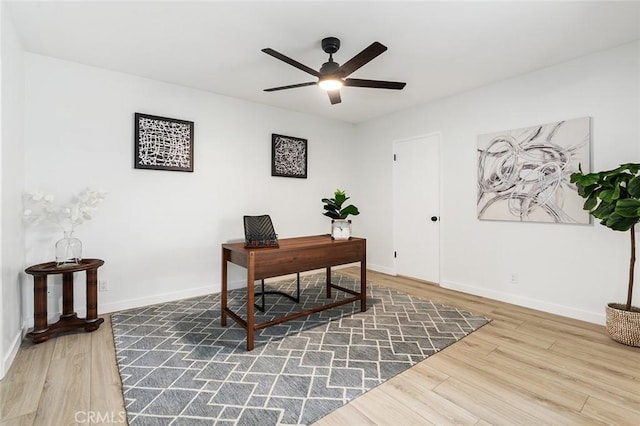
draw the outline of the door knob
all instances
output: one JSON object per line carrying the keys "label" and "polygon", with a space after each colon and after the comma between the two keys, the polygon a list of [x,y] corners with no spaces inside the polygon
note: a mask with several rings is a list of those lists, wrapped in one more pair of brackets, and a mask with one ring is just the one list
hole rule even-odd
{"label": "door knob", "polygon": [[436,216],[432,216],[431,219],[431,221],[435,222],[438,221],[438,217]]}

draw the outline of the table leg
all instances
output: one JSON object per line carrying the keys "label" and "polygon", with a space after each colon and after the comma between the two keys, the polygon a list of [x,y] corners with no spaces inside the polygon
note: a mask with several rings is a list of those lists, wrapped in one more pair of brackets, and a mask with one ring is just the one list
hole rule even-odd
{"label": "table leg", "polygon": [[254,252],[250,252],[248,261],[247,272],[247,324],[247,350],[250,351],[254,349],[255,319],[255,308],[254,304],[255,292],[255,256]]}
{"label": "table leg", "polygon": [[327,267],[326,270],[326,298],[331,298],[332,296],[331,283],[331,267]]}
{"label": "table leg", "polygon": [[226,311],[227,305],[227,290],[228,286],[227,282],[228,276],[228,261],[230,257],[230,251],[224,248],[222,249],[221,282],[221,326],[227,326],[227,315]]}
{"label": "table leg", "polygon": [[63,286],[62,290],[63,300],[63,312],[60,319],[68,318],[72,318],[76,316],[76,314],[74,311],[74,300],[73,277],[73,273],[72,272],[68,273],[63,273]]}
{"label": "table leg", "polygon": [[30,334],[34,343],[40,343],[48,340],[49,336],[46,332],[48,331],[47,314],[47,279],[46,275],[34,275],[34,329]]}
{"label": "table leg", "polygon": [[85,321],[85,325],[84,329],[88,332],[97,330],[104,319],[98,318],[97,311],[97,268],[93,269],[88,269],[86,272],[86,299],[87,315]]}

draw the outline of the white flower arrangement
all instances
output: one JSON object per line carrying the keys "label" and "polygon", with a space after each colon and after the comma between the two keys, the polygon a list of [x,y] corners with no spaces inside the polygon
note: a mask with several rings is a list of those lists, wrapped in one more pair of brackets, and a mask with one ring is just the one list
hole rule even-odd
{"label": "white flower arrangement", "polygon": [[43,194],[42,192],[26,193],[23,196],[24,207],[23,216],[26,221],[34,224],[46,222],[59,226],[65,234],[71,234],[75,229],[75,227],[92,218],[91,213],[97,210],[98,205],[104,200],[106,193],[102,191],[98,191],[86,188],[72,198],[72,203],[65,205],[59,205],[55,203],[54,195],[48,194]]}

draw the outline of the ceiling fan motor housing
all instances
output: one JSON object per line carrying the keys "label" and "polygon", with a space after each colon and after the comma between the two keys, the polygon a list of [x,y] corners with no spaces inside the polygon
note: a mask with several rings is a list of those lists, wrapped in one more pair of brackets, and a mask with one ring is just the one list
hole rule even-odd
{"label": "ceiling fan motor housing", "polygon": [[319,72],[324,76],[325,75],[333,75],[338,68],[339,68],[339,64],[335,62],[332,60],[329,61],[324,63],[321,68]]}

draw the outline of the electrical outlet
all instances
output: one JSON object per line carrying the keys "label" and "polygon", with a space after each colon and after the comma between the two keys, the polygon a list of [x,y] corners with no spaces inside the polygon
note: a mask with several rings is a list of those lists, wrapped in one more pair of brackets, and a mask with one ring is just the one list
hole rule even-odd
{"label": "electrical outlet", "polygon": [[516,273],[511,273],[510,276],[510,280],[511,284],[517,284],[518,282],[518,277]]}
{"label": "electrical outlet", "polygon": [[104,292],[108,291],[108,284],[107,280],[99,280],[99,290],[100,292]]}

